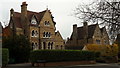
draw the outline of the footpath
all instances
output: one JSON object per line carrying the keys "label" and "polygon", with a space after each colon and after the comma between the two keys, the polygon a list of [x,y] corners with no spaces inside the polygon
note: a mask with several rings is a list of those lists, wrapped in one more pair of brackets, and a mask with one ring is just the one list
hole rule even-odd
{"label": "footpath", "polygon": [[[97,64],[93,64],[81,65],[76,65],[64,66],[51,67],[38,67],[40,68],[64,68],[75,67],[79,67],[77,66],[81,67],[88,66],[86,67],[91,66],[118,66],[120,64],[118,63],[95,63]],[[8,64],[7,67],[2,67],[5,68],[14,68],[12,67],[16,68],[14,67],[19,68],[17,67],[26,68],[38,68],[36,67],[34,67],[30,64],[32,63],[22,63],[20,64]]]}

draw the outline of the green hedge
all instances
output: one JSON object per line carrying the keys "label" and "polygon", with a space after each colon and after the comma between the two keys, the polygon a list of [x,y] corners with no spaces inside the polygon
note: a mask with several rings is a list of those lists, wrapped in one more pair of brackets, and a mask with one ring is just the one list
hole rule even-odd
{"label": "green hedge", "polygon": [[4,48],[2,48],[2,66],[6,66],[8,64],[9,58],[9,53],[8,49]]}
{"label": "green hedge", "polygon": [[32,51],[30,57],[30,61],[33,63],[37,62],[41,60],[44,60],[48,62],[64,61],[86,61],[95,60],[95,53],[93,52],[87,51],[73,50],[34,50],[36,51]]}

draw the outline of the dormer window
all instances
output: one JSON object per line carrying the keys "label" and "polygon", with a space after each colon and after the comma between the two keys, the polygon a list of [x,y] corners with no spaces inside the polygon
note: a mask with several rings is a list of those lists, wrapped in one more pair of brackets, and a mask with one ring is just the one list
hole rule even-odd
{"label": "dormer window", "polygon": [[46,26],[50,26],[50,25],[49,21],[45,21],[44,24]]}
{"label": "dormer window", "polygon": [[34,16],[31,21],[31,25],[32,24],[36,25],[37,23],[36,19],[35,18]]}

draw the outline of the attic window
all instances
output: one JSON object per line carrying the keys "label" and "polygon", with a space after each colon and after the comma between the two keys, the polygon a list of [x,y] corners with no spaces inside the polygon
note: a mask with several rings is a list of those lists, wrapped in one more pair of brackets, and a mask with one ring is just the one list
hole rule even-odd
{"label": "attic window", "polygon": [[31,24],[35,24],[33,25],[37,24],[37,22],[35,18],[34,17],[31,21]]}
{"label": "attic window", "polygon": [[49,26],[50,25],[49,21],[45,21],[44,24],[45,26]]}

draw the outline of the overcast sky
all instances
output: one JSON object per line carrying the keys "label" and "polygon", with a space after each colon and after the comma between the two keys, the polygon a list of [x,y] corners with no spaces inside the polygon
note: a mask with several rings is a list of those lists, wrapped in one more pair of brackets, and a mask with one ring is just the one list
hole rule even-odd
{"label": "overcast sky", "polygon": [[52,12],[52,14],[54,17],[54,19],[56,23],[56,30],[59,30],[63,38],[66,39],[68,37],[70,37],[72,30],[73,23],[74,24],[78,24],[76,25],[80,26],[82,21],[79,20],[73,16],[72,15],[76,7],[80,4],[87,4],[93,1],[94,0],[1,0],[0,5],[0,20],[1,22],[5,22],[8,23],[9,19],[9,17],[10,13],[9,13],[11,8],[15,9],[14,10],[14,11],[19,12],[21,11],[21,6],[19,6],[23,3],[22,2],[26,1],[28,5],[27,9],[31,11],[40,12],[46,9],[48,5],[48,9]]}

